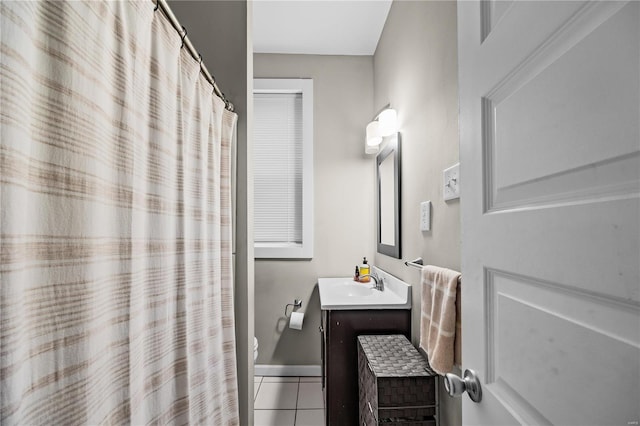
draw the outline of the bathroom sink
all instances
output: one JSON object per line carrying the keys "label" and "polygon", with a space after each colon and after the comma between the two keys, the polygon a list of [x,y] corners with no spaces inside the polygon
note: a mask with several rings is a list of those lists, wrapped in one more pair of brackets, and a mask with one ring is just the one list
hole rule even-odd
{"label": "bathroom sink", "polygon": [[369,284],[359,283],[346,281],[337,285],[334,287],[335,292],[346,297],[366,297],[373,296],[376,290]]}
{"label": "bathroom sink", "polygon": [[386,309],[411,309],[411,286],[383,271],[377,270],[378,275],[384,277],[385,285],[384,292],[374,289],[375,282],[363,283],[355,282],[351,277],[327,278],[319,278],[318,282],[321,306],[322,310],[345,310]]}

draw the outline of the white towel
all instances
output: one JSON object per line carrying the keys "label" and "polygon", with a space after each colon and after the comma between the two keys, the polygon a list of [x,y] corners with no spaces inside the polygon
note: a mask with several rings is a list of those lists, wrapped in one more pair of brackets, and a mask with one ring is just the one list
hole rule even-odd
{"label": "white towel", "polygon": [[455,271],[430,265],[422,267],[422,299],[420,341],[420,346],[427,354],[429,363],[434,370],[442,375],[450,372],[454,364],[461,365],[461,350],[459,283],[461,274]]}

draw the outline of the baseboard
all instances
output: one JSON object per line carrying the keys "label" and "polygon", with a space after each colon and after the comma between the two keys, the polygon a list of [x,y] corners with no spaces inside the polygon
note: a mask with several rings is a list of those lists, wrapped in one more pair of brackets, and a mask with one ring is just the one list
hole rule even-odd
{"label": "baseboard", "polygon": [[255,367],[255,375],[258,376],[321,376],[321,365],[277,365],[257,364]]}

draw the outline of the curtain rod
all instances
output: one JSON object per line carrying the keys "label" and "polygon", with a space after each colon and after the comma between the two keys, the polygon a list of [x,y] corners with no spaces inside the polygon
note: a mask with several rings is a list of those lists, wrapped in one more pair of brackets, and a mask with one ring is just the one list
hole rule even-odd
{"label": "curtain rod", "polygon": [[213,87],[214,93],[224,101],[226,109],[233,112],[234,108],[233,104],[228,100],[217,84],[214,78],[202,61],[202,56],[197,51],[188,37],[186,29],[181,25],[165,0],[155,0],[156,7],[155,7],[154,11],[160,8],[167,17],[174,28],[180,35],[184,44],[193,58],[199,62],[200,66],[200,70],[207,80]]}

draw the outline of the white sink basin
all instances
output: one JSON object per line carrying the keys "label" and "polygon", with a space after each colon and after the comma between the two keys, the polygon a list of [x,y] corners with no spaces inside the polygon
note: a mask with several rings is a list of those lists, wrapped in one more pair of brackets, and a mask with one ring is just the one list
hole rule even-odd
{"label": "white sink basin", "polygon": [[411,287],[402,281],[378,269],[377,274],[385,277],[385,291],[379,291],[375,289],[373,280],[369,283],[357,283],[351,277],[330,278],[319,278],[318,282],[321,306],[322,310],[385,309],[411,309]]}
{"label": "white sink basin", "polygon": [[352,281],[348,281],[346,282],[337,284],[333,288],[337,295],[347,297],[369,297],[374,296],[375,289],[370,285],[365,284],[361,283],[357,283]]}

